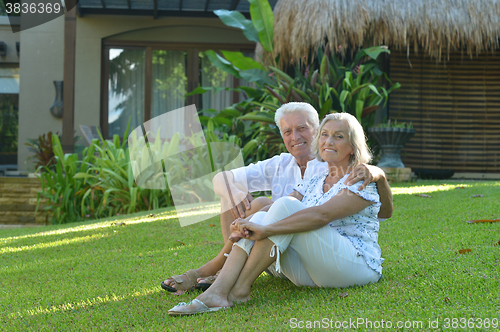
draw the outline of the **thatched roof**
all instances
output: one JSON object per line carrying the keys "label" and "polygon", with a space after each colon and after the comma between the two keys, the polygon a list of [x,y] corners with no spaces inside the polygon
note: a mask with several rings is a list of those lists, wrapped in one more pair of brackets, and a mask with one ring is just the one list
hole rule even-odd
{"label": "thatched roof", "polygon": [[462,50],[471,56],[486,50],[494,50],[499,47],[500,27],[500,3],[496,0],[279,0],[274,10],[275,18],[274,40],[276,53],[281,54],[281,60],[287,62],[292,59],[299,59],[308,54],[308,50],[316,50],[328,40],[332,50],[341,46],[341,50],[361,46],[388,45],[393,49],[403,49],[410,52],[410,48],[420,49],[439,60],[450,50]]}

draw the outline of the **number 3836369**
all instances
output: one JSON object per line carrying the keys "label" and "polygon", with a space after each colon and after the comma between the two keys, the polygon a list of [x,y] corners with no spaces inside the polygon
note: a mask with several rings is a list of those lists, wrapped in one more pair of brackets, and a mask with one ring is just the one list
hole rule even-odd
{"label": "number 3836369", "polygon": [[48,2],[17,3],[5,2],[5,10],[7,14],[49,14],[53,13],[57,14],[61,12],[63,8],[61,4],[57,2],[52,3]]}

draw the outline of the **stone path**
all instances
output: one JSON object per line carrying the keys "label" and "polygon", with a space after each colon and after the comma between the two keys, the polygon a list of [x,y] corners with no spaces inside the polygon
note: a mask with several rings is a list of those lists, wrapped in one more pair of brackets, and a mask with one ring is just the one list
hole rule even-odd
{"label": "stone path", "polygon": [[34,224],[0,224],[0,230],[5,229],[25,228],[28,227],[40,227],[44,225]]}

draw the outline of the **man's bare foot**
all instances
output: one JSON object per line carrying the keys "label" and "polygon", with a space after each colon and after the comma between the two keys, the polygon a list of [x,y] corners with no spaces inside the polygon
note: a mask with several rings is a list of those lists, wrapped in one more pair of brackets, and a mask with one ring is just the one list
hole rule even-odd
{"label": "man's bare foot", "polygon": [[168,278],[162,282],[164,283],[163,284],[170,287],[175,288],[176,288],[176,283],[174,279],[172,278]]}
{"label": "man's bare foot", "polygon": [[[173,278],[171,277],[172,278],[167,278],[167,279],[163,281],[163,284],[174,289],[177,289],[177,284]],[[184,273],[183,275],[179,275],[187,282],[188,280]],[[177,292],[182,292],[178,290]]]}
{"label": "man's bare foot", "polygon": [[197,279],[201,277],[196,270],[190,270],[185,273],[181,275],[175,275],[170,278],[168,278],[162,282],[161,286],[165,289],[172,292],[179,291],[187,291],[194,290],[196,285]]}
{"label": "man's bare foot", "polygon": [[201,284],[213,284],[215,281],[218,275],[218,272],[217,274],[213,276],[203,277],[197,279],[197,282]]}

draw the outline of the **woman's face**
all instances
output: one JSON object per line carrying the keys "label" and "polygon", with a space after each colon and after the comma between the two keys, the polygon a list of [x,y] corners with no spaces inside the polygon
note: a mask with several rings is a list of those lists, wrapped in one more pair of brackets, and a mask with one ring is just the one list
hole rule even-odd
{"label": "woman's face", "polygon": [[349,141],[349,131],[347,123],[344,121],[337,121],[333,120],[326,123],[321,130],[318,144],[320,157],[330,164],[334,164],[340,166],[347,167],[349,163],[351,156],[353,153],[353,149]]}

